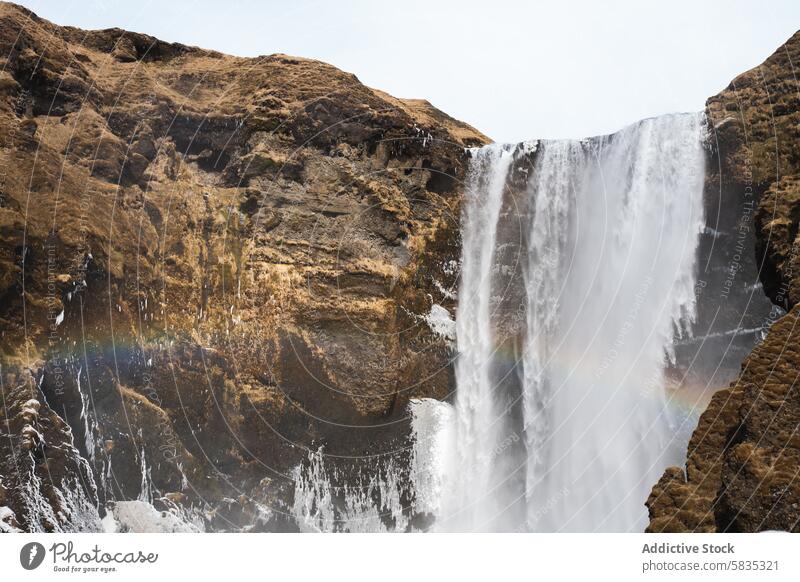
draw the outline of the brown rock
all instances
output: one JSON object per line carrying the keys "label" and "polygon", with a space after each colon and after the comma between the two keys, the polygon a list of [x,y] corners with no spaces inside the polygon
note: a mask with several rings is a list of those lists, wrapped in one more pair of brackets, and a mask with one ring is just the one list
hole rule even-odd
{"label": "brown rock", "polygon": [[[156,489],[188,505],[218,506],[215,528],[246,527],[258,502],[287,498],[293,468],[311,447],[352,455],[388,450],[406,432],[405,404],[411,396],[444,397],[453,390],[450,347],[421,321],[434,302],[455,307],[436,285],[452,286],[457,275],[447,265],[459,257],[457,226],[466,147],[488,142],[483,135],[421,101],[402,101],[363,86],[356,77],[317,61],[276,54],[247,60],[114,29],[88,32],[54,25],[17,6],[0,3],[0,54],[9,56],[0,85],[0,161],[4,170],[0,215],[0,324],[4,359],[32,367],[47,400],[65,419],[63,439],[74,439],[73,460],[90,459],[100,500],[135,498],[141,491],[143,458]],[[19,523],[31,524],[30,511],[14,504]],[[0,465],[2,474],[14,463],[14,455],[4,453]],[[222,503],[252,494],[256,503]]]}

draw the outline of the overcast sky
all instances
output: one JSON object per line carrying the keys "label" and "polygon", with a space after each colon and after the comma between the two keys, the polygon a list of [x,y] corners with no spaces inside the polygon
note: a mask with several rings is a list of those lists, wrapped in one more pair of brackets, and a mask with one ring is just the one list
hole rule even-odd
{"label": "overcast sky", "polygon": [[278,52],[319,59],[356,74],[362,82],[400,97],[425,98],[452,116],[470,123],[498,142],[538,138],[584,137],[614,131],[636,120],[668,112],[702,110],[706,98],[723,89],[735,75],[759,64],[800,27],[800,0],[763,1],[563,2],[516,2],[456,0],[332,1],[308,0],[258,1],[48,0],[20,0],[21,4],[59,24],[94,29],[113,26],[246,57]]}

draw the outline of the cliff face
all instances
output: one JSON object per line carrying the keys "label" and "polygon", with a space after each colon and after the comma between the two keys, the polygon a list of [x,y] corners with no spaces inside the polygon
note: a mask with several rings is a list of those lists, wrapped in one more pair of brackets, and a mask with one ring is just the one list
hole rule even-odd
{"label": "cliff face", "polygon": [[356,77],[319,62],[280,55],[241,59],[119,30],[86,31],[56,26],[13,4],[0,4],[0,167],[0,328],[2,332],[3,427],[10,432],[0,444],[0,520],[6,528],[58,530],[76,527],[75,511],[88,511],[85,527],[100,527],[95,502],[138,498],[203,509],[207,528],[282,528],[281,508],[289,496],[292,468],[321,444],[330,455],[376,454],[392,449],[407,431],[405,405],[411,397],[446,398],[452,391],[451,345],[425,321],[436,304],[452,312],[459,251],[458,216],[466,147],[488,142],[483,135],[421,101],[398,100],[362,85]]}
{"label": "cliff face", "polygon": [[[721,206],[736,214],[734,221],[737,242],[726,242],[731,256],[727,288],[741,283],[740,266],[753,256],[764,290],[775,305],[761,323],[768,328],[765,339],[744,359],[739,376],[728,388],[715,392],[690,440],[685,468],[668,468],[647,501],[651,519],[649,531],[756,531],[774,529],[796,531],[800,528],[800,350],[799,308],[800,274],[797,257],[800,173],[800,88],[794,67],[800,60],[800,33],[796,34],[762,65],[736,78],[725,90],[708,101],[706,111],[712,131],[712,148],[707,190],[716,192]],[[719,303],[724,305],[731,292],[719,296]]]}

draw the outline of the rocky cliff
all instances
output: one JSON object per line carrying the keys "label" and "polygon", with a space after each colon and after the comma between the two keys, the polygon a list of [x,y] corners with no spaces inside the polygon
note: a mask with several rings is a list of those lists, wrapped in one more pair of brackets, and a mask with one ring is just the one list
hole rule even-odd
{"label": "rocky cliff", "polygon": [[685,468],[669,468],[652,491],[647,503],[651,518],[649,532],[800,530],[800,330],[798,324],[800,291],[797,250],[800,215],[800,87],[794,66],[800,61],[800,33],[796,34],[762,65],[737,77],[724,91],[707,101],[711,147],[706,199],[719,201],[719,211],[712,206],[706,210],[730,215],[729,239],[721,241],[721,251],[730,256],[724,279],[712,292],[723,313],[733,291],[742,284],[743,267],[752,262],[774,307],[760,322],[767,335],[742,362],[741,372],[729,387],[715,392],[690,440]]}
{"label": "rocky cliff", "polygon": [[458,216],[466,147],[487,143],[485,136],[421,101],[397,99],[362,85],[357,78],[323,63],[284,55],[238,58],[119,30],[86,31],[54,25],[11,3],[0,5],[0,304],[3,406],[0,410],[0,521],[5,529],[44,530],[97,529],[110,501],[141,500],[194,518],[205,529],[280,529],[288,526],[281,513],[291,497],[292,468],[321,447],[333,458],[395,452],[407,432],[406,403],[413,397],[447,398],[453,389],[450,340],[430,316],[452,313],[459,255]]}

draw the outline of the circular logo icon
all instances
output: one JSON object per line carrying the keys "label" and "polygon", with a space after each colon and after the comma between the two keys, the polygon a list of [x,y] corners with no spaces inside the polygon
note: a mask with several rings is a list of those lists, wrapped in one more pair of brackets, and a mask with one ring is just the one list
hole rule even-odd
{"label": "circular logo icon", "polygon": [[44,559],[45,555],[45,549],[43,545],[37,542],[30,542],[23,546],[20,552],[20,562],[23,568],[27,570],[33,570],[40,566]]}

